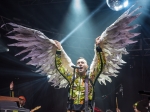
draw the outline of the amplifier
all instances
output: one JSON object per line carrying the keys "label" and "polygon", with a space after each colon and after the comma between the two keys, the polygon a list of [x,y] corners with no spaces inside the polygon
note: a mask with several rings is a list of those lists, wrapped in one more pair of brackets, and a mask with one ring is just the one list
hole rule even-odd
{"label": "amplifier", "polygon": [[30,110],[25,108],[20,108],[18,107],[16,102],[8,101],[0,101],[0,112],[30,112]]}

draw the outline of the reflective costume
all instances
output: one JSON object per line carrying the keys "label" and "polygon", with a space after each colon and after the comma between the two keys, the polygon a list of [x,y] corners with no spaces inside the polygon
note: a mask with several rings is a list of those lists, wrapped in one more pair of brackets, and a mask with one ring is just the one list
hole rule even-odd
{"label": "reflective costume", "polygon": [[[57,68],[61,75],[68,81],[69,85],[69,95],[70,95],[69,99],[73,99],[73,105],[72,109],[75,110],[74,105],[80,105],[79,110],[82,110],[83,109],[82,106],[84,104],[85,98],[85,81],[86,75],[82,76],[78,76],[80,75],[76,72],[75,74],[75,78],[73,81],[73,72],[71,73],[68,72],[67,69],[64,68],[62,63],[61,56],[61,51],[57,51],[56,54],[56,62],[55,60]],[[96,49],[97,53],[96,51],[96,58],[98,59],[94,60],[93,60],[96,65],[96,67],[95,67],[93,72],[90,72],[89,76],[88,89],[88,98],[90,103],[93,103],[91,102],[94,98],[94,86],[96,81],[103,69],[105,64],[105,58],[100,47],[97,47]],[[73,91],[73,95],[72,93]]]}
{"label": "reflective costume", "polygon": [[[73,99],[74,100],[73,105],[74,106],[78,105],[83,107],[78,108],[78,110],[83,110],[84,99],[86,99],[84,91],[87,90],[85,86],[85,76],[81,77],[76,73],[75,81],[74,79],[73,81],[73,70],[70,65],[74,65],[68,55],[64,51],[62,46],[60,47],[61,51],[57,51],[59,45],[57,41],[49,38],[40,31],[12,23],[7,23],[13,27],[13,28],[14,29],[7,34],[14,33],[14,35],[12,36],[7,36],[8,38],[13,39],[18,41],[19,42],[13,44],[9,44],[9,46],[24,47],[25,49],[15,55],[18,55],[29,52],[28,54],[24,56],[21,60],[27,59],[30,58],[30,61],[26,64],[36,66],[37,68],[36,72],[40,73],[44,75],[50,76],[49,80],[52,84],[52,86],[56,86],[60,88],[65,88],[69,85],[70,89],[69,92],[70,94],[69,99]],[[95,48],[95,54],[94,58],[90,67],[89,82],[87,85],[89,85],[88,91],[88,96],[89,100],[93,100],[94,98],[94,86],[97,79],[100,84],[102,83],[106,86],[106,81],[110,82],[112,81],[110,77],[111,76],[112,76],[116,77],[119,72],[118,69],[121,69],[120,65],[122,65],[127,62],[122,60],[122,55],[129,54],[126,50],[126,46],[138,42],[130,39],[132,38],[139,35],[141,33],[137,33],[129,32],[134,29],[135,29],[139,26],[138,24],[132,25],[129,26],[129,22],[130,23],[136,19],[141,14],[133,14],[136,12],[141,8],[139,7],[135,9],[136,10],[130,11],[133,6],[126,11],[112,24],[105,29],[99,37],[101,41],[100,44],[101,49],[102,47],[103,53],[100,48]]]}

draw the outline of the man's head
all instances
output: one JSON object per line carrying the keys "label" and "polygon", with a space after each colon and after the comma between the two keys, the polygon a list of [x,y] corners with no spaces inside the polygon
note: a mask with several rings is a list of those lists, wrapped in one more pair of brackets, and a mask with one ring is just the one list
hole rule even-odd
{"label": "man's head", "polygon": [[19,104],[22,106],[24,106],[26,101],[25,97],[23,96],[19,96]]}
{"label": "man's head", "polygon": [[84,58],[80,57],[77,61],[77,66],[81,67],[79,68],[81,69],[77,69],[77,72],[82,75],[86,75],[85,74],[88,68],[87,62]]}

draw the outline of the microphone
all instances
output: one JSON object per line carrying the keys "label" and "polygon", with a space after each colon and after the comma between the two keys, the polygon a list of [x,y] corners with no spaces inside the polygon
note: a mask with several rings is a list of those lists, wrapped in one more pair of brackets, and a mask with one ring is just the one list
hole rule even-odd
{"label": "microphone", "polygon": [[75,69],[80,69],[81,67],[73,65],[71,67]]}
{"label": "microphone", "polygon": [[120,91],[122,94],[122,98],[123,96],[123,87],[121,83],[120,87]]}

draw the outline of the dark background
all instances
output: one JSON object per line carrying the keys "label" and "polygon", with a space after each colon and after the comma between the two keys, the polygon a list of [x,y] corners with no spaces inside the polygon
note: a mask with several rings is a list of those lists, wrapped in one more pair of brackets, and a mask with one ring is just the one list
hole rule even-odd
{"label": "dark background", "polygon": [[[13,22],[27,26],[31,28],[37,29],[41,31],[50,38],[55,39],[60,41],[76,27],[80,22],[84,20],[91,14],[96,10],[96,13],[77,30],[65,41],[62,45],[75,64],[76,59],[81,56],[86,58],[89,64],[91,63],[94,54],[93,50],[94,40],[98,36],[123,13],[126,9],[117,12],[110,10],[104,0],[85,0],[85,3],[88,10],[88,15],[81,20],[76,19],[78,18],[72,16],[70,12],[68,12],[71,0],[7,0],[4,1],[0,0],[0,14],[1,18],[0,23],[1,25],[8,22]],[[136,102],[143,99],[147,99],[147,96],[142,96],[137,93],[141,90],[150,91],[150,74],[149,76],[150,71],[149,64],[150,60],[149,58],[150,26],[150,0],[140,0],[137,5],[142,5],[142,9],[139,11],[143,14],[134,22],[142,25],[133,32],[139,32],[142,34],[135,38],[139,42],[127,47],[128,55],[123,56],[123,60],[127,62],[127,63],[121,66],[120,72],[116,78],[112,77],[112,82],[105,85],[100,85],[97,81],[95,89],[96,93],[95,97],[96,106],[105,111],[109,108],[115,112],[116,104],[116,93],[118,93],[118,104],[121,112],[133,112],[132,105]],[[6,34],[10,29],[8,28],[0,29],[1,38],[0,39],[1,46],[0,61],[0,95],[5,96],[9,96],[9,85],[11,81],[14,81],[15,89],[14,87],[16,97],[21,95],[25,96],[27,100],[26,104],[26,108],[32,109],[33,108],[40,105],[43,107],[36,112],[66,112],[67,88],[59,89],[52,86],[48,81],[47,77],[34,72],[36,68],[32,66],[28,66],[25,64],[28,60],[22,61],[24,62],[19,61],[23,56],[23,55],[15,57],[14,55],[19,52],[23,48],[9,47],[6,45],[16,41],[6,38]],[[119,92],[120,84],[124,85],[123,86],[123,95]],[[136,2],[133,0],[129,0],[131,4]],[[72,27],[67,27],[67,24],[72,24]],[[103,7],[98,8],[101,4]],[[67,15],[71,16],[66,19]],[[9,48],[9,52],[5,51]],[[92,24],[89,23],[92,21]]]}

